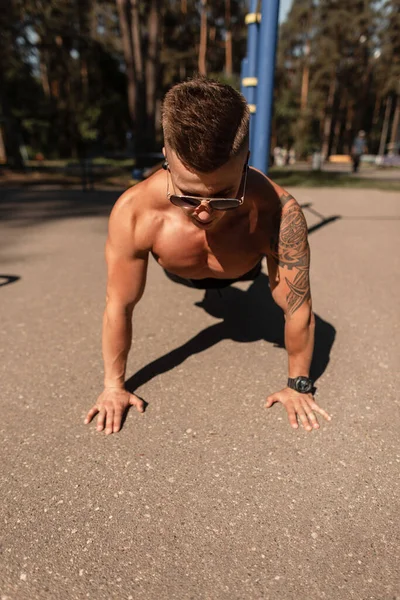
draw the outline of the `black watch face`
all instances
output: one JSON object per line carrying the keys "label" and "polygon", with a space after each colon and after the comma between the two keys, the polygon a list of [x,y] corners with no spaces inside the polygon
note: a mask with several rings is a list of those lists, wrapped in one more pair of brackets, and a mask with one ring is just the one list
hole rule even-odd
{"label": "black watch face", "polygon": [[296,383],[296,387],[298,392],[303,393],[307,393],[311,391],[313,386],[311,380],[305,377],[298,377]]}

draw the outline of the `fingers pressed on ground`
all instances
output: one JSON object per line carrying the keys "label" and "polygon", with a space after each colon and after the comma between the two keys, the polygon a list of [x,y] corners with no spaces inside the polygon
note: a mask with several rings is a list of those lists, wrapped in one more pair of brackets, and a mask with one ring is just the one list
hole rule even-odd
{"label": "fingers pressed on ground", "polygon": [[130,402],[130,404],[136,407],[139,413],[140,412],[144,412],[144,401],[139,398],[134,397],[136,396],[131,395]]}
{"label": "fingers pressed on ground", "polygon": [[98,418],[97,421],[97,430],[101,431],[102,430],[104,429],[105,420],[106,414],[106,412],[104,408],[102,408],[99,412]]}
{"label": "fingers pressed on ground", "polygon": [[93,406],[92,409],[90,409],[84,421],[85,425],[86,424],[90,423],[94,416],[98,413],[99,409],[98,410],[97,406]]}
{"label": "fingers pressed on ground", "polygon": [[298,417],[300,420],[302,425],[306,430],[310,431],[312,428],[306,413],[304,409],[300,404],[296,409]]}
{"label": "fingers pressed on ground", "polygon": [[107,410],[106,421],[106,426],[105,431],[106,435],[109,434],[113,433],[114,412],[114,411],[113,407]]}
{"label": "fingers pressed on ground", "polygon": [[313,403],[310,403],[310,407],[311,407],[313,411],[317,412],[327,420],[330,421],[331,419],[330,415],[323,409],[318,406],[315,402],[311,402]]}
{"label": "fingers pressed on ground", "polygon": [[317,429],[319,428],[319,424],[317,419],[313,411],[307,403],[304,407],[304,409],[307,415],[308,419],[311,424],[313,428]]}
{"label": "fingers pressed on ground", "polygon": [[115,410],[114,417],[113,432],[115,433],[119,431],[120,430],[123,416],[123,411],[121,410]]}
{"label": "fingers pressed on ground", "polygon": [[296,411],[293,409],[295,408],[288,408],[287,410],[289,421],[291,426],[296,429],[298,428],[298,424],[297,420]]}
{"label": "fingers pressed on ground", "polygon": [[268,408],[272,406],[276,401],[274,397],[275,396],[269,396],[267,399],[266,407]]}

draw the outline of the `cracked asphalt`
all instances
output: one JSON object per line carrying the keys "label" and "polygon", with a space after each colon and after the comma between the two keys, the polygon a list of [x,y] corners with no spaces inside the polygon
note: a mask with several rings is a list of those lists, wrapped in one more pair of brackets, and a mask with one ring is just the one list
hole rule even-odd
{"label": "cracked asphalt", "polygon": [[312,256],[311,278],[317,333],[314,365],[318,402],[334,417],[318,431],[291,430],[280,404],[265,410],[265,397],[285,386],[286,372],[282,315],[272,302],[265,273],[254,283],[240,283],[204,303],[204,292],[175,285],[152,260],[145,294],[134,314],[133,343],[128,366],[129,386],[149,403],[143,416],[130,409],[121,433],[107,437],[82,421],[101,390],[102,370],[100,339],[105,290],[104,246],[108,213],[119,192],[112,189],[88,192],[40,187],[0,189],[0,285],[1,463],[0,600],[317,600],[400,600],[399,514],[400,424],[399,397],[400,196],[392,191],[333,189],[289,189],[303,207],[309,225]]}

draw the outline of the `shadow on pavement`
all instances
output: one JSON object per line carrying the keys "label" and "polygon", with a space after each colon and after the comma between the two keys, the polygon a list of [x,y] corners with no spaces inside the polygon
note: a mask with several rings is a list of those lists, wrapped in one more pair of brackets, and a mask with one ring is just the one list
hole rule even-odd
{"label": "shadow on pavement", "polygon": [[312,233],[325,226],[342,218],[341,216],[331,216],[321,221],[321,222],[309,227],[308,230],[308,234]]}
{"label": "shadow on pavement", "polygon": [[118,190],[102,191],[98,190],[83,192],[79,190],[63,189],[15,189],[10,188],[0,190],[0,221],[5,222],[14,222],[20,225],[36,225],[42,222],[66,218],[92,216],[108,216],[114,204],[122,191]]}
{"label": "shadow on pavement", "polygon": [[1,275],[0,273],[0,287],[5,286],[9,284],[11,284],[19,280],[20,278],[20,276],[10,275]]}
{"label": "shadow on pavement", "polygon": [[[125,387],[132,393],[138,388],[157,376],[173,369],[181,364],[189,357],[204,351],[225,339],[246,343],[264,340],[279,348],[284,348],[284,323],[283,312],[274,302],[270,291],[268,277],[262,273],[252,284],[246,292],[234,287],[225,288],[222,292],[222,298],[215,289],[207,293],[202,301],[196,304],[214,317],[222,319],[222,322],[217,323],[201,331],[194,337],[181,346],[155,360],[144,367],[128,379]],[[331,325],[316,315],[315,351],[311,371],[311,377],[316,381],[324,372],[329,362],[330,352],[335,339],[336,329]]]}

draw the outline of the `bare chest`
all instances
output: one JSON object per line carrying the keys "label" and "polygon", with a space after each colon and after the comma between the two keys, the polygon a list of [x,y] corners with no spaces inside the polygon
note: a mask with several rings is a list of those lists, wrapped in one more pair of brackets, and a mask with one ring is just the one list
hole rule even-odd
{"label": "bare chest", "polygon": [[200,279],[208,277],[221,278],[234,278],[239,277],[249,271],[259,261],[263,254],[260,232],[256,228],[253,232],[247,220],[244,220],[226,227],[215,233],[206,232],[185,224],[175,223],[166,223],[156,240],[153,249],[153,255],[159,264],[165,269],[182,277]]}

